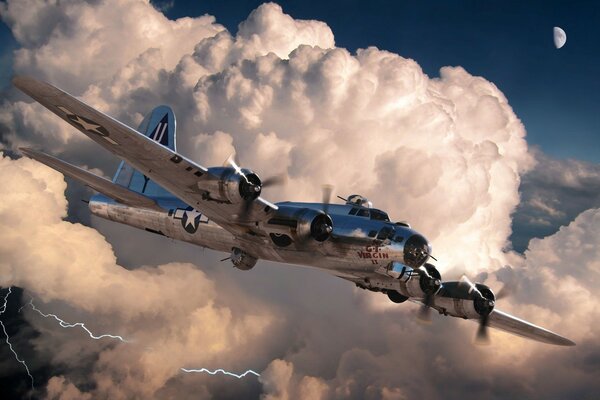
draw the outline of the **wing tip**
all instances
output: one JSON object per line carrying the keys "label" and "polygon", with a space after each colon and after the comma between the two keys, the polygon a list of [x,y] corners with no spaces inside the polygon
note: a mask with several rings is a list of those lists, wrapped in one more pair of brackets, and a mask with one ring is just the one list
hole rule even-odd
{"label": "wing tip", "polygon": [[566,338],[559,335],[556,335],[559,337],[551,344],[568,347],[576,346],[576,343]]}
{"label": "wing tip", "polygon": [[61,91],[53,86],[45,82],[41,81],[29,76],[21,75],[16,75],[11,79],[11,83],[17,88],[26,94],[32,97],[37,96],[42,96],[46,97],[50,96],[54,96],[60,93]]}
{"label": "wing tip", "polygon": [[31,148],[23,147],[18,147],[18,149],[21,153],[30,158],[36,160],[38,160],[40,154],[41,154],[43,155],[44,154]]}
{"label": "wing tip", "polygon": [[30,77],[22,75],[16,75],[11,79],[11,83],[16,87],[22,90],[27,87],[33,83],[37,83],[38,82],[34,79]]}

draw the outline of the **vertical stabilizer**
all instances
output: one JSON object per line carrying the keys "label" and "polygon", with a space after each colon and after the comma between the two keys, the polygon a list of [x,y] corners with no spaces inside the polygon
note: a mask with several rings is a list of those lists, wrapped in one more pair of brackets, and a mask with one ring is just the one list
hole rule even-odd
{"label": "vertical stabilizer", "polygon": [[[158,142],[162,145],[176,151],[176,123],[175,116],[171,108],[164,105],[157,107],[145,117],[138,129],[139,132]],[[138,171],[134,169],[128,164],[122,161],[113,179],[114,183],[128,188],[134,191],[153,197],[165,197],[172,196],[167,191]]]}

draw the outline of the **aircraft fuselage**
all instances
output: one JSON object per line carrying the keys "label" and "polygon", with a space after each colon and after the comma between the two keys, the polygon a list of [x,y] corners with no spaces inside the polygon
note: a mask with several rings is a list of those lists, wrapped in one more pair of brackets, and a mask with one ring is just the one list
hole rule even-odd
{"label": "aircraft fuselage", "polygon": [[[380,276],[375,270],[394,262],[404,263],[404,244],[408,238],[418,234],[405,225],[401,225],[382,220],[373,220],[365,216],[348,215],[352,210],[358,208],[350,205],[330,205],[328,213],[331,217],[335,227],[332,239],[321,242],[312,240],[298,243],[292,239],[291,227],[265,223],[258,227],[263,234],[259,236],[242,232],[236,236],[207,218],[203,214],[175,198],[159,198],[155,199],[164,211],[160,211],[127,206],[98,193],[89,202],[90,209],[93,214],[106,219],[128,225],[170,238],[187,242],[218,251],[230,253],[233,248],[238,248],[258,259],[287,263],[318,268],[333,274],[363,279],[371,275]],[[320,210],[323,204],[282,202],[276,205],[281,208],[313,209]]]}

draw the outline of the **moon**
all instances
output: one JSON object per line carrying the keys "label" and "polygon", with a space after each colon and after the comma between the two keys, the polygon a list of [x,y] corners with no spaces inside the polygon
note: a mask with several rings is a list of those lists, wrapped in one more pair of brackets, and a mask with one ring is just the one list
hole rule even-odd
{"label": "moon", "polygon": [[554,43],[556,48],[559,49],[565,45],[567,38],[567,36],[564,30],[559,27],[554,27],[553,30],[553,35]]}

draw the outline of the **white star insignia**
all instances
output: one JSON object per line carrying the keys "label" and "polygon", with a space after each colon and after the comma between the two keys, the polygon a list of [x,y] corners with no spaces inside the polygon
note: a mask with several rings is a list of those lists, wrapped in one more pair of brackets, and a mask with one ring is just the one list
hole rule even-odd
{"label": "white star insignia", "polygon": [[194,209],[186,211],[185,210],[186,218],[186,227],[190,225],[195,228],[196,224],[195,221],[196,217],[201,216],[201,213],[198,212]]}
{"label": "white star insignia", "polygon": [[100,125],[93,123],[89,123],[77,115],[74,115],[74,117],[73,121],[79,124],[87,131],[89,131],[97,134],[102,135],[102,133],[96,129],[100,128]]}

